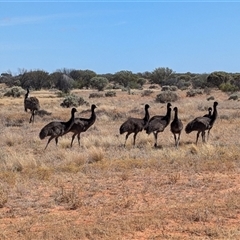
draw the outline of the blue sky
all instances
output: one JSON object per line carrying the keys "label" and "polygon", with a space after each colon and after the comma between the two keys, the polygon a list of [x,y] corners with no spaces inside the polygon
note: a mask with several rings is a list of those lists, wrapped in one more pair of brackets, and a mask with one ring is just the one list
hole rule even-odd
{"label": "blue sky", "polygon": [[127,70],[135,73],[148,71],[150,72],[159,67],[167,67],[178,73],[190,72],[195,73],[210,73],[214,71],[240,72],[240,2],[202,1],[95,1],[43,1],[20,1],[0,2],[0,73],[10,72],[14,75],[19,74],[19,70],[43,70],[51,73],[61,69],[92,70],[99,74],[110,73],[115,73],[122,70]]}

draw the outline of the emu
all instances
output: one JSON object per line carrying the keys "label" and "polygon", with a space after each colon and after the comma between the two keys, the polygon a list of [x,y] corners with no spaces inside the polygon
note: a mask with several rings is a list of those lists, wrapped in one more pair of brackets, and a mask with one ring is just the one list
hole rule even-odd
{"label": "emu", "polygon": [[[175,112],[174,114],[174,118],[170,125],[170,129],[174,136],[175,144],[175,146],[177,149],[179,144],[181,132],[183,128],[183,124],[181,120],[181,119],[178,118],[178,108],[176,107],[174,107],[173,110]],[[178,134],[178,138],[177,136]]]}
{"label": "emu", "polygon": [[39,138],[42,139],[43,139],[48,136],[50,136],[50,138],[49,138],[45,148],[46,149],[51,140],[55,138],[56,146],[58,143],[58,139],[61,135],[62,136],[67,133],[72,126],[73,125],[75,116],[74,116],[77,111],[77,109],[76,108],[72,108],[71,113],[71,117],[67,122],[59,121],[53,121],[44,126],[41,130],[39,134]]}
{"label": "emu", "polygon": [[208,131],[208,136],[210,132],[216,119],[218,114],[217,112],[217,108],[218,102],[214,102],[213,107],[213,112],[211,116],[209,117],[198,117],[188,123],[185,128],[185,132],[188,134],[192,132],[193,131],[197,131],[196,142],[196,146],[198,141],[198,139],[201,132],[202,139],[203,144],[204,143],[206,142],[205,137],[205,131],[209,130]]}
{"label": "emu", "polygon": [[127,140],[130,134],[134,133],[133,138],[133,144],[135,147],[136,138],[137,134],[144,129],[148,122],[150,117],[148,109],[151,107],[147,104],[145,104],[145,114],[144,118],[140,119],[141,118],[130,118],[123,123],[120,127],[119,130],[120,134],[127,132],[125,139],[124,146],[125,148]]}
{"label": "emu", "polygon": [[72,135],[71,146],[72,148],[73,142],[74,140],[76,135],[77,135],[79,147],[80,145],[80,134],[83,132],[87,131],[95,122],[96,118],[95,109],[97,108],[95,104],[94,103],[91,107],[91,114],[90,118],[75,118],[72,126],[68,132],[73,132],[74,134]]}
{"label": "emu", "polygon": [[[211,117],[212,113],[212,107],[209,107],[208,109],[208,113],[203,116],[204,117]],[[209,139],[210,129],[208,130],[207,141]]]}
{"label": "emu", "polygon": [[165,128],[169,125],[171,117],[171,103],[167,103],[167,112],[165,116],[157,115],[152,117],[149,121],[145,129],[147,134],[151,134],[149,133],[153,132],[155,140],[154,148],[155,147],[157,147],[157,140],[158,134],[159,132],[163,132]]}
{"label": "emu", "polygon": [[30,123],[34,123],[35,110],[36,111],[38,111],[40,109],[40,105],[39,100],[35,97],[29,97],[29,88],[27,88],[27,93],[25,94],[24,103],[24,108],[26,113],[28,108],[31,112],[31,116],[29,122]]}

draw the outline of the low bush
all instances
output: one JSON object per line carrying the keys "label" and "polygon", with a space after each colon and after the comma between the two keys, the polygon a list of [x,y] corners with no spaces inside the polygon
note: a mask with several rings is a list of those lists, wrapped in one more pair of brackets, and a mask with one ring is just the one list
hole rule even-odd
{"label": "low bush", "polygon": [[116,97],[116,92],[114,91],[109,91],[105,93],[105,96],[108,97]]}
{"label": "low bush", "polygon": [[91,93],[90,95],[89,93],[89,98],[100,98],[105,96],[101,93]]}
{"label": "low bush", "polygon": [[67,96],[60,105],[61,106],[66,108],[75,107],[86,104],[87,105],[88,103],[81,97],[79,97],[73,94],[71,94]]}
{"label": "low bush", "polygon": [[4,95],[4,96],[17,98],[22,97],[20,96],[24,94],[24,90],[20,87],[11,87],[13,88],[9,88],[5,94]]}
{"label": "low bush", "polygon": [[169,91],[165,91],[161,93],[156,96],[156,102],[165,103],[170,102],[174,102],[178,100],[178,96],[175,92]]}
{"label": "low bush", "polygon": [[144,96],[150,96],[153,92],[153,91],[149,89],[150,90],[144,90],[142,94],[141,93],[142,98]]}
{"label": "low bush", "polygon": [[187,90],[186,96],[189,97],[193,97],[199,94],[200,94],[200,95],[204,93],[200,90],[198,89],[192,89],[188,91]]}

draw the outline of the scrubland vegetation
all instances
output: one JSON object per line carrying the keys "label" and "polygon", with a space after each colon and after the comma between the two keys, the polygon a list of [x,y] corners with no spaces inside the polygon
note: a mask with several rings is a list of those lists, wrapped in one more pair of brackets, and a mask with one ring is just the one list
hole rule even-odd
{"label": "scrubland vegetation", "polygon": [[178,98],[171,106],[177,106],[184,125],[195,117],[204,115],[214,101],[218,101],[218,116],[207,143],[203,144],[199,138],[199,144],[195,146],[196,132],[187,135],[183,130],[178,150],[174,146],[174,139],[168,126],[163,133],[159,133],[158,142],[159,148],[153,148],[154,140],[153,135],[147,135],[144,131],[138,134],[135,147],[132,146],[132,134],[128,139],[126,148],[123,147],[125,135],[119,135],[119,127],[129,117],[144,117],[144,104],[148,103],[150,115],[166,115],[166,103],[156,102],[156,96],[160,93],[159,89],[146,88],[132,92],[116,90],[112,97],[88,98],[91,93],[99,93],[92,90],[75,90],[71,92],[87,101],[78,107],[76,116],[90,117],[90,104],[96,104],[97,121],[87,132],[81,134],[81,146],[79,147],[76,138],[72,148],[70,148],[71,132],[60,138],[58,147],[53,140],[45,151],[46,139],[40,140],[38,136],[40,129],[52,120],[69,120],[70,108],[64,108],[60,106],[64,99],[52,91],[32,91],[31,95],[39,99],[42,108],[51,115],[36,115],[34,124],[29,124],[30,113],[24,112],[23,98],[1,97],[0,102],[1,107],[0,146],[0,239],[138,239],[240,239],[240,156],[239,152],[240,146],[240,109],[238,101],[228,100],[229,96],[218,90],[212,90],[210,96],[215,100],[208,100],[209,94],[198,94],[193,97],[187,97],[187,90],[175,90]]}

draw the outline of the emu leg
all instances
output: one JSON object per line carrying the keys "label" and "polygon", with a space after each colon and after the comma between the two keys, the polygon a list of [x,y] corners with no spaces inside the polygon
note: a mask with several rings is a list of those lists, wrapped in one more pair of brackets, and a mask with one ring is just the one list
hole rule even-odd
{"label": "emu leg", "polygon": [[136,138],[137,134],[138,134],[138,132],[136,133],[134,133],[133,140],[133,144],[135,147]]}
{"label": "emu leg", "polygon": [[48,146],[48,145],[50,142],[54,137],[55,136],[51,136],[48,140],[47,145],[46,143],[45,150]]}
{"label": "emu leg", "polygon": [[58,137],[55,137],[55,142],[57,147],[58,141]]}
{"label": "emu leg", "polygon": [[77,137],[78,139],[78,143],[80,147],[80,132]]}
{"label": "emu leg", "polygon": [[196,146],[197,144],[200,132],[199,130],[197,133],[196,142]]}
{"label": "emu leg", "polygon": [[178,136],[176,146],[176,148],[178,148],[180,140],[180,137],[181,133],[179,133]]}
{"label": "emu leg", "polygon": [[125,139],[124,146],[125,148],[126,144],[128,138],[131,133],[127,133]]}
{"label": "emu leg", "polygon": [[179,147],[181,133],[180,131],[178,138],[178,145]]}
{"label": "emu leg", "polygon": [[74,137],[78,134],[73,134],[71,142],[71,147],[72,147],[74,139],[76,138]]}
{"label": "emu leg", "polygon": [[205,131],[203,131],[202,134],[202,139],[203,143],[207,142],[205,140]]}
{"label": "emu leg", "polygon": [[35,111],[33,111],[35,110],[31,111],[31,116],[29,122],[30,124],[31,122],[34,123],[34,121]]}
{"label": "emu leg", "polygon": [[177,146],[177,140],[175,132],[174,134],[175,146],[176,148]]}
{"label": "emu leg", "polygon": [[153,132],[155,140],[154,148],[155,147],[157,147],[157,138],[158,132]]}

